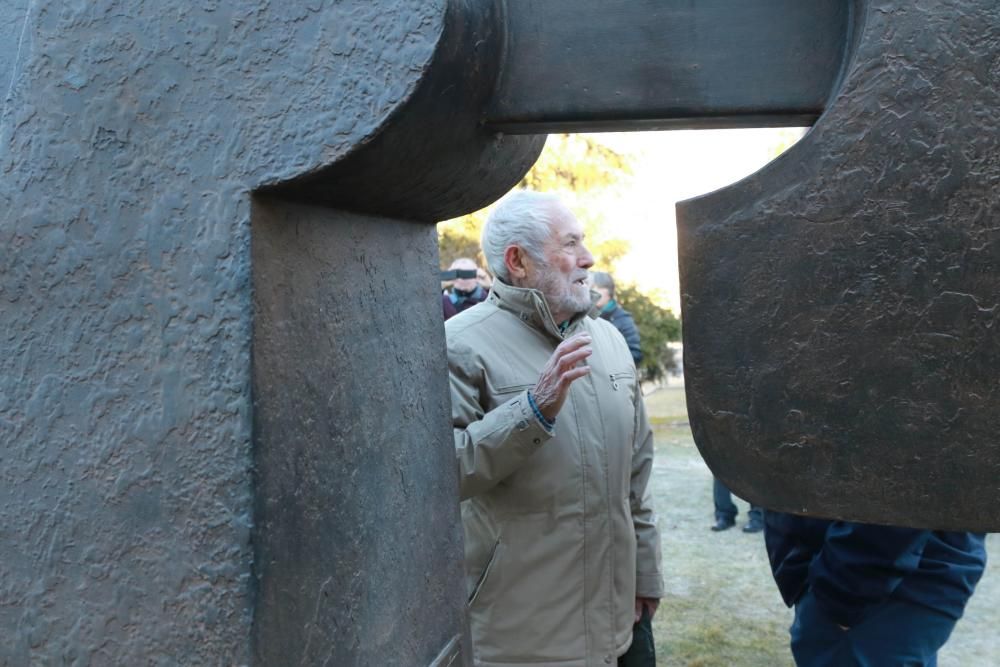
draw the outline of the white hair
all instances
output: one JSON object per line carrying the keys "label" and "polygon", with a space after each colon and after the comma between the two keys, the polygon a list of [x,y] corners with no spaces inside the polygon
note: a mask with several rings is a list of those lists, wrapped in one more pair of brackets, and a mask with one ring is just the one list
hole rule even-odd
{"label": "white hair", "polygon": [[544,262],[544,247],[551,235],[551,225],[553,217],[562,205],[558,195],[517,189],[502,199],[489,215],[482,232],[481,243],[487,265],[493,274],[507,282],[511,282],[504,258],[506,248],[516,245],[537,262]]}

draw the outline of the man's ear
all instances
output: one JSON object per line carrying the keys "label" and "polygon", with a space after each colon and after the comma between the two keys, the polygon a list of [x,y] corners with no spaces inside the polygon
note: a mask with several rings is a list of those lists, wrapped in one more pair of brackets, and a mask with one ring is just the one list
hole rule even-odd
{"label": "man's ear", "polygon": [[506,248],[504,252],[504,262],[512,281],[516,285],[527,276],[529,259],[524,251],[519,246],[511,245]]}

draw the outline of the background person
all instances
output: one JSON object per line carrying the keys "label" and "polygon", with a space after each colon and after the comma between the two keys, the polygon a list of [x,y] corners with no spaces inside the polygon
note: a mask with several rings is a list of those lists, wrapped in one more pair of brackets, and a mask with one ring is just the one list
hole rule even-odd
{"label": "background person", "polygon": [[625,339],[637,368],[643,357],[640,346],[640,336],[632,315],[621,307],[615,299],[615,285],[612,276],[605,272],[591,272],[590,276],[591,286],[600,296],[595,305],[600,309],[600,317],[612,323],[619,331]]}
{"label": "background person", "polygon": [[653,461],[653,438],[629,350],[617,330],[607,322],[586,316],[593,307],[586,274],[594,260],[584,245],[582,226],[556,196],[517,190],[502,201],[490,215],[483,232],[483,251],[496,280],[487,301],[446,321],[454,432],[465,536],[469,614],[476,665],[593,667],[611,664],[655,666],[651,625],[662,591],[659,535],[647,488]]}
{"label": "background person", "polygon": [[476,272],[476,278],[455,278],[442,293],[442,300],[443,314],[445,320],[485,300],[489,293],[492,281],[484,270],[476,265],[475,261],[469,258],[458,258],[450,265],[449,270],[463,270]]}
{"label": "background person", "polygon": [[804,667],[904,666],[913,667],[936,667],[938,650],[945,644],[982,575],[986,563],[985,534],[977,533],[925,530],[808,518],[769,510],[765,512],[765,541],[774,578],[786,604],[796,610],[790,631],[791,649],[797,665]]}
{"label": "background person", "polygon": [[[739,510],[733,501],[731,492],[722,482],[713,476],[713,499],[715,515],[715,524],[711,527],[712,531],[718,532],[726,530],[734,526],[736,517]],[[750,503],[748,514],[748,521],[741,530],[745,533],[755,533],[760,532],[764,529],[763,514],[763,509]]]}

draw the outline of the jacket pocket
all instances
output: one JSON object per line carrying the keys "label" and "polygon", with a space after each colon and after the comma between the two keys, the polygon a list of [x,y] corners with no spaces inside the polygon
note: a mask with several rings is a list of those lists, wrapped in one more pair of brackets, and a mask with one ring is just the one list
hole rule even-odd
{"label": "jacket pocket", "polygon": [[[636,428],[634,402],[637,394],[640,390],[635,370],[631,368],[623,370],[606,375],[608,386],[610,386],[614,409],[621,410],[621,420],[620,425],[621,431],[614,431],[607,433],[608,437],[614,438],[620,435],[627,438],[629,455],[633,454],[637,444],[635,440]],[[627,470],[631,469],[630,461]]]}
{"label": "jacket pocket", "polygon": [[612,390],[617,391],[623,389],[622,382],[626,380],[634,380],[636,374],[631,370],[627,370],[620,372],[610,374],[610,379]]}
{"label": "jacket pocket", "polygon": [[526,390],[534,389],[535,383],[522,383],[509,383],[502,386],[495,387],[489,394],[488,398],[484,407],[487,412],[497,408],[505,404]]}
{"label": "jacket pocket", "polygon": [[498,552],[502,540],[498,537],[491,550],[485,566],[468,600],[467,605],[472,606],[482,591],[493,568],[498,558]]}
{"label": "jacket pocket", "polygon": [[508,384],[501,386],[496,386],[495,392],[499,394],[517,393],[534,388],[536,382],[517,382],[519,383]]}

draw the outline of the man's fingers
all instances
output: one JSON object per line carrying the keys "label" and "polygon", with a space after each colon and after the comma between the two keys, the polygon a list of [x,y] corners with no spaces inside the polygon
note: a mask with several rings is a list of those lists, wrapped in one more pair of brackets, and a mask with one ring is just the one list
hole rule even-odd
{"label": "man's fingers", "polygon": [[560,408],[565,399],[570,383],[590,373],[589,366],[578,364],[593,354],[592,339],[588,333],[579,333],[559,344],[550,358],[534,390],[534,397],[543,414],[551,419]]}
{"label": "man's fingers", "polygon": [[589,374],[591,370],[589,366],[581,366],[579,367],[573,367],[559,373],[551,379],[550,383],[536,385],[535,394],[535,398],[542,404],[548,405],[552,402],[561,402],[569,385],[577,379]]}
{"label": "man's fingers", "polygon": [[554,389],[552,399],[560,402],[564,398],[570,384],[574,381],[590,373],[590,366],[582,366],[568,369],[559,374],[556,380]]}
{"label": "man's fingers", "polygon": [[574,367],[562,373],[560,377],[560,385],[563,387],[567,386],[574,381],[590,373],[590,366],[583,366],[581,367]]}
{"label": "man's fingers", "polygon": [[579,362],[593,354],[593,349],[590,346],[581,348],[562,356],[558,361],[556,365],[558,369],[562,371],[575,366]]}
{"label": "man's fingers", "polygon": [[579,333],[565,340],[556,347],[553,353],[553,357],[560,357],[592,342],[590,335],[585,333]]}

